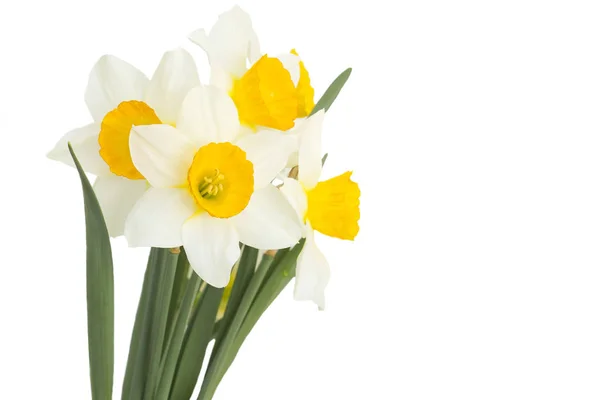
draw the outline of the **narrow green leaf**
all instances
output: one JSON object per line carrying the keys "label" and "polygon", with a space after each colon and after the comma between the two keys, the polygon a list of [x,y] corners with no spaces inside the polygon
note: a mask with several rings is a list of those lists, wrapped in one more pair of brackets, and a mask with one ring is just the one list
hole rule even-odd
{"label": "narrow green leaf", "polygon": [[68,147],[80,177],[84,198],[86,233],[86,270],[88,341],[90,373],[92,400],[110,400],[112,396],[114,365],[114,283],[111,247],[108,233],[101,209],[92,187],[83,170],[70,144]]}
{"label": "narrow green leaf", "polygon": [[158,383],[160,366],[164,345],[164,341],[167,331],[167,322],[176,269],[179,253],[175,253],[168,249],[161,249],[163,252],[162,261],[158,273],[159,277],[156,292],[151,293],[155,295],[149,346],[149,359],[148,374],[145,386],[145,392],[144,399],[153,399]]}
{"label": "narrow green leaf", "polygon": [[207,285],[203,292],[195,311],[195,313],[189,325],[187,337],[184,343],[176,371],[176,375],[172,387],[172,391],[169,399],[174,400],[189,399],[192,394],[199,377],[207,346],[212,338],[214,324],[219,305],[223,292],[223,288],[217,288]]}
{"label": "narrow green leaf", "polygon": [[315,106],[309,115],[313,115],[322,109],[324,109],[326,113],[335,100],[351,74],[352,68],[348,68],[340,74],[330,85]]}
{"label": "narrow green leaf", "polygon": [[185,288],[185,293],[174,318],[174,323],[172,331],[165,350],[165,354],[161,363],[157,393],[155,400],[168,400],[172,383],[183,342],[185,332],[194,300],[200,286],[201,280],[197,274],[193,272]]}
{"label": "narrow green leaf", "polygon": [[249,310],[255,297],[259,290],[272,262],[274,257],[265,253],[244,294],[233,318],[230,325],[226,329],[223,339],[218,348],[213,349],[213,355],[206,372],[198,399],[201,400],[211,400],[218,385],[228,368],[235,355],[230,354],[235,350],[236,354],[238,350],[231,347],[233,343],[245,317]]}

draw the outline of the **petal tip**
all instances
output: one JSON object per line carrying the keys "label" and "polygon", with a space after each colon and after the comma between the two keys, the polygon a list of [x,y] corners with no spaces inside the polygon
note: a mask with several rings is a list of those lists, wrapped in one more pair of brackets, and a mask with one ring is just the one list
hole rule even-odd
{"label": "petal tip", "polygon": [[54,161],[60,161],[57,154],[58,152],[57,148],[55,147],[46,153],[46,158],[47,158]]}
{"label": "petal tip", "polygon": [[203,48],[205,48],[207,44],[208,40],[208,37],[205,30],[202,28],[194,31],[188,35],[188,39],[195,44]]}
{"label": "petal tip", "polygon": [[[228,285],[230,278],[229,273],[226,277],[216,276],[217,275],[211,276],[206,276],[206,274],[204,274],[204,276],[200,274],[194,269],[195,273],[199,275],[206,283],[213,287],[218,288],[224,288]],[[194,268],[193,264],[191,268]]]}

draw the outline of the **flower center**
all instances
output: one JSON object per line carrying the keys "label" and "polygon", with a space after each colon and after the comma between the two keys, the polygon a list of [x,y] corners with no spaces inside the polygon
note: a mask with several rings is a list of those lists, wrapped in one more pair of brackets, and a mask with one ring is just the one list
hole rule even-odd
{"label": "flower center", "polygon": [[266,56],[261,57],[240,79],[235,81],[230,95],[236,105],[241,123],[252,128],[259,126],[269,127],[280,130],[288,130],[294,126],[294,121],[298,115],[298,103],[297,92],[289,72],[285,68],[279,59]]}
{"label": "flower center", "polygon": [[208,199],[217,196],[219,192],[223,192],[224,187],[222,182],[225,180],[225,176],[216,168],[212,176],[205,176],[203,182],[201,182],[198,188],[199,193],[202,198]]}
{"label": "flower center", "polygon": [[200,148],[195,155],[188,173],[188,188],[199,207],[214,217],[221,218],[227,218],[237,215],[247,206],[254,189],[254,174],[253,165],[246,157],[246,153],[238,147],[228,142],[221,143],[210,143]]}
{"label": "flower center", "polygon": [[108,165],[113,174],[134,180],[145,178],[137,169],[133,163],[130,153],[129,142],[129,138],[130,132],[133,126],[157,124],[161,124],[161,120],[157,116],[153,109],[143,102],[133,100],[120,103],[115,109],[106,114],[101,124],[101,129],[98,137],[98,141],[100,146],[100,155]]}
{"label": "flower center", "polygon": [[309,221],[314,229],[326,235],[342,239],[353,240],[359,231],[358,221],[360,217],[359,202],[360,190],[357,183],[350,180],[352,172],[348,172],[325,181],[320,182],[312,189],[307,192],[308,208],[305,218]]}

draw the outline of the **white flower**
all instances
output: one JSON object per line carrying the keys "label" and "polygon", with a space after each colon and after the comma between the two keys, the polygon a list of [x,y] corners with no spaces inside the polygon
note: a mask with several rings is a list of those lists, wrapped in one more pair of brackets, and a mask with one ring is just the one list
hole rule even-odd
{"label": "white flower", "polygon": [[[275,57],[261,55],[258,38],[253,28],[249,15],[236,5],[230,11],[223,13],[208,34],[201,28],[190,35],[190,39],[206,51],[211,65],[211,83],[227,91],[231,96],[238,110],[241,123],[255,130],[258,125],[281,130],[287,130],[293,127],[296,119],[306,117],[314,107],[314,93],[307,70],[295,51]],[[251,66],[247,68],[248,60]]]}
{"label": "white flower", "polygon": [[185,99],[175,127],[164,125],[134,126],[130,139],[131,156],[136,167],[147,179],[152,186],[142,197],[132,210],[126,223],[125,234],[131,246],[148,246],[168,248],[183,245],[192,267],[206,282],[216,287],[226,287],[233,266],[240,254],[239,242],[261,249],[277,249],[292,246],[301,238],[302,230],[295,212],[281,192],[269,183],[284,167],[290,153],[296,145],[293,138],[275,131],[265,130],[239,138],[240,126],[235,106],[227,93],[213,86],[200,86],[191,90]]}
{"label": "white flower", "polygon": [[94,189],[102,209],[110,236],[115,237],[123,234],[125,220],[132,207],[147,189],[148,185],[142,174],[137,170],[132,161],[129,150],[129,136],[132,125],[174,123],[179,113],[179,109],[185,96],[191,88],[200,84],[196,66],[190,54],[181,48],[165,53],[151,80],[136,68],[115,56],[107,55],[100,58],[91,71],[85,95],[85,100],[94,122],[65,134],[48,154],[49,158],[74,166],[66,144],[70,142],[84,170],[97,176]]}
{"label": "white flower", "polygon": [[358,221],[360,216],[359,205],[360,190],[357,184],[350,180],[352,172],[347,172],[331,179],[319,182],[322,167],[321,154],[321,133],[324,111],[319,111],[303,123],[299,135],[298,168],[298,181],[287,177],[281,190],[298,213],[298,217],[305,223],[305,243],[297,262],[294,297],[298,300],[313,300],[321,310],[325,307],[325,289],[329,281],[330,273],[328,262],[317,246],[314,237],[314,230],[329,236],[353,241],[359,230]]}

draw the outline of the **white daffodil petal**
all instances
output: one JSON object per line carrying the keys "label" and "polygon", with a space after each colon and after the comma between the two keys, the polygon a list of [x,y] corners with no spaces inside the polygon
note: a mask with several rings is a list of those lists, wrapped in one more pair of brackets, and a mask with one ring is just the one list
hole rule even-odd
{"label": "white daffodil petal", "polygon": [[237,109],[234,103],[228,94],[224,91],[214,86],[198,86],[190,91],[183,102],[177,124],[178,129],[184,134],[188,136],[193,143],[199,147],[211,142],[230,142],[240,133],[240,126]]}
{"label": "white daffodil petal", "polygon": [[300,57],[294,54],[290,53],[285,53],[277,56],[276,58],[280,60],[284,67],[290,74],[290,75],[295,87],[298,83],[300,78],[300,61],[301,61]]}
{"label": "white daffodil petal", "polygon": [[190,34],[188,37],[192,42],[204,49],[207,54],[209,53],[210,44],[210,40],[207,34],[206,33],[205,29],[201,28],[200,28]]}
{"label": "white daffodil petal", "polygon": [[321,133],[324,116],[324,110],[321,110],[304,121],[298,133],[299,137],[299,150],[298,161],[299,171],[298,180],[303,184],[306,189],[312,189],[318,183],[321,173],[322,168],[321,139]]}
{"label": "white daffodil petal", "polygon": [[283,194],[275,187],[270,185],[254,192],[246,208],[232,219],[240,238],[240,242],[259,249],[278,249],[290,247],[297,243],[303,235],[303,226],[295,211],[287,201]]}
{"label": "white daffodil petal", "polygon": [[306,194],[302,186],[297,180],[289,178],[285,178],[283,184],[280,190],[297,213],[299,220],[303,221],[307,211],[308,206],[308,202]]}
{"label": "white daffodil petal", "polygon": [[144,180],[131,180],[115,175],[99,176],[95,182],[93,187],[104,217],[110,237],[115,237],[123,235],[125,223],[128,215],[136,203],[147,190],[147,182]]}
{"label": "white daffodil petal", "polygon": [[147,77],[140,71],[128,63],[112,55],[105,55],[98,60],[92,69],[85,93],[85,101],[92,116],[96,122],[100,123],[106,114],[118,106],[121,102],[131,100],[142,100],[149,81]]}
{"label": "white daffodil petal", "polygon": [[234,6],[231,10],[220,15],[216,23],[207,35],[204,29],[200,29],[194,32],[189,36],[190,40],[204,49],[208,56],[211,65],[225,70],[235,77],[241,77],[246,70],[246,60],[249,59],[252,65],[260,56],[260,52],[258,38],[253,28],[249,15],[238,6]]}
{"label": "white daffodil petal", "polygon": [[236,145],[246,152],[247,159],[253,163],[254,169],[255,188],[260,188],[269,184],[286,165],[290,155],[297,146],[296,137],[287,135],[282,132],[271,130],[264,130],[251,135],[245,135],[235,142]]}
{"label": "white daffodil petal", "polygon": [[130,136],[130,151],[133,163],[143,176],[149,181],[152,186],[165,188],[186,185],[187,179],[187,174],[197,148],[189,141],[188,137],[184,135],[175,128],[169,125],[143,125],[133,127]]}
{"label": "white daffodil petal", "polygon": [[330,275],[330,270],[329,265],[323,254],[316,245],[314,238],[314,232],[309,228],[305,243],[297,262],[296,273],[296,278],[294,292],[294,298],[297,300],[308,300],[313,301],[322,311],[325,307],[325,289],[329,281]]}
{"label": "white daffodil petal", "polygon": [[70,142],[79,161],[85,171],[97,175],[106,175],[110,173],[109,167],[100,156],[99,151],[98,136],[100,129],[100,125],[95,123],[79,128],[75,129],[67,133],[60,139],[52,150],[46,155],[50,159],[64,163],[70,166],[74,166],[73,160],[68,149],[68,143]]}
{"label": "white daffodil petal", "polygon": [[175,123],[177,119],[181,105],[188,92],[194,87],[198,86],[200,82],[195,62],[190,54],[185,49],[176,49],[165,53],[149,84],[144,100],[156,111],[157,115],[163,123]]}
{"label": "white daffodil petal", "polygon": [[152,247],[169,248],[182,246],[182,228],[185,221],[196,212],[197,208],[187,189],[157,188],[150,188],[135,205],[126,221],[125,234],[130,247]]}
{"label": "white daffodil petal", "polygon": [[230,220],[214,218],[206,213],[201,213],[187,220],[183,226],[183,244],[191,266],[198,275],[209,284],[215,287],[225,287],[229,282],[231,271],[240,254],[238,234]]}
{"label": "white daffodil petal", "polygon": [[234,76],[232,75],[226,70],[217,66],[211,66],[210,85],[217,87],[222,90],[226,91],[227,93],[231,93],[235,80]]}
{"label": "white daffodil petal", "polygon": [[305,125],[307,118],[298,118],[294,121],[295,123],[294,127],[286,132],[286,134],[291,136],[295,138],[296,142],[296,147],[289,157],[286,167],[291,168],[298,166],[298,162],[299,162],[298,158],[299,137],[301,132],[305,129],[304,125]]}
{"label": "white daffodil petal", "polygon": [[288,159],[286,166],[286,168],[292,168],[298,165],[298,153],[299,152],[295,151],[291,153]]}

